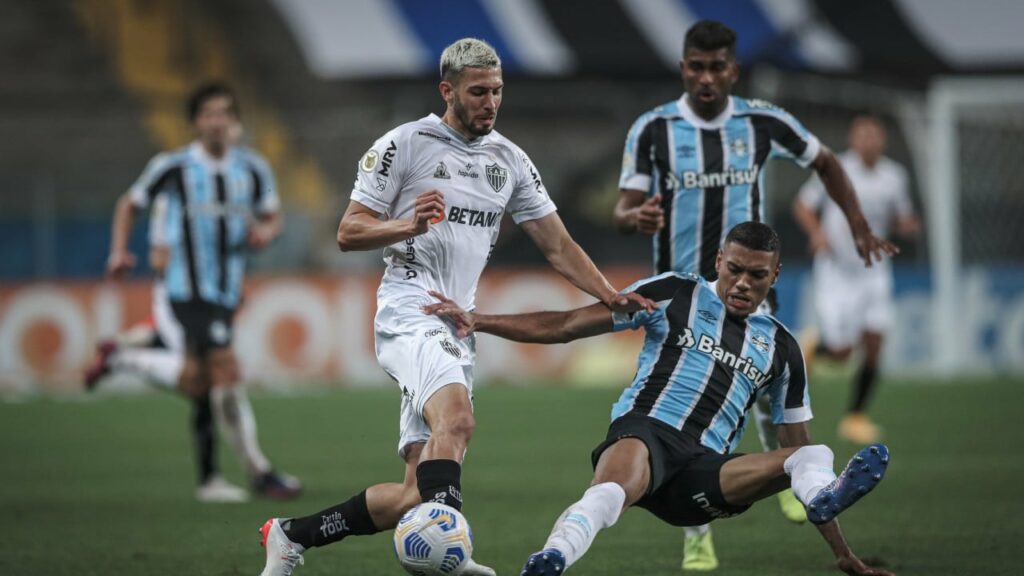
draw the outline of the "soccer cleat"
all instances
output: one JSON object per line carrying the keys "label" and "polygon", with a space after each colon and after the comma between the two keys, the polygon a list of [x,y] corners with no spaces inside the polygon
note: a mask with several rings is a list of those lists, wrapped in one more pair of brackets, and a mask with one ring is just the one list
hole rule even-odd
{"label": "soccer cleat", "polygon": [[477,563],[471,558],[470,558],[463,569],[459,574],[462,576],[496,576],[495,570],[489,567]]}
{"label": "soccer cleat", "polygon": [[302,491],[302,483],[295,477],[284,473],[273,471],[269,471],[258,476],[253,480],[252,487],[253,492],[261,496],[276,500],[290,500],[299,496]]}
{"label": "soccer cleat", "polygon": [[266,552],[266,564],[260,576],[290,576],[297,565],[304,565],[304,559],[302,554],[305,550],[303,546],[291,541],[285,533],[278,518],[272,518],[267,520],[259,531],[262,536],[260,545],[264,547]]}
{"label": "soccer cleat", "polygon": [[823,524],[830,521],[876,487],[884,476],[889,460],[889,453],[886,445],[876,444],[862,449],[853,456],[839,476],[817,494],[807,505],[807,517],[813,524]]}
{"label": "soccer cleat", "polygon": [[87,391],[93,391],[97,386],[99,381],[111,371],[111,358],[117,350],[117,344],[112,340],[105,340],[98,345],[92,362],[84,375],[84,384]]}
{"label": "soccer cleat", "polygon": [[686,537],[684,540],[684,555],[682,563],[682,571],[711,571],[717,568],[719,563],[715,552],[710,529],[699,536]]}
{"label": "soccer cleat", "polygon": [[839,437],[855,444],[864,445],[872,444],[877,442],[881,439],[882,433],[881,428],[877,425],[865,414],[861,412],[852,412],[843,417],[839,424],[837,432]]}
{"label": "soccer cleat", "polygon": [[196,489],[196,497],[198,501],[205,503],[243,503],[249,501],[249,494],[242,488],[230,483],[223,478],[215,475],[210,478]]}
{"label": "soccer cleat", "polygon": [[527,560],[521,572],[521,576],[557,576],[563,573],[565,569],[565,559],[563,554],[559,550],[551,548],[532,554]]}
{"label": "soccer cleat", "polygon": [[791,489],[787,489],[777,494],[781,510],[786,519],[794,523],[801,524],[807,521],[807,514],[803,504],[797,499]]}

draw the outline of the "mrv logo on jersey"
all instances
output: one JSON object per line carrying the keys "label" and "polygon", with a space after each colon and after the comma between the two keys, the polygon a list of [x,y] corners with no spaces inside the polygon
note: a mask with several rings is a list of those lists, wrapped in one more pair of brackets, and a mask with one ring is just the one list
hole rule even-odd
{"label": "mrv logo on jersey", "polygon": [[768,380],[768,375],[763,372],[754,364],[755,360],[750,357],[741,357],[734,353],[726,350],[707,334],[701,334],[700,339],[695,339],[691,328],[687,328],[678,337],[676,345],[684,348],[691,349],[695,348],[699,351],[710,355],[717,361],[748,377],[758,388]]}
{"label": "mrv logo on jersey", "polygon": [[756,166],[747,170],[730,170],[722,172],[712,173],[702,173],[694,171],[687,171],[682,173],[682,186],[687,189],[694,188],[709,188],[742,185],[750,185],[756,182],[758,174],[758,169]]}

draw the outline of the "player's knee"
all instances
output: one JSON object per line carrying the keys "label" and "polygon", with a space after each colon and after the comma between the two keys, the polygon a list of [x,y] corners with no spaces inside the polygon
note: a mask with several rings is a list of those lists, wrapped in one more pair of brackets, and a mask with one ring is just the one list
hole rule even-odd
{"label": "player's knee", "polygon": [[475,418],[471,411],[459,411],[445,417],[442,422],[442,428],[443,432],[468,442],[472,435],[475,429]]}

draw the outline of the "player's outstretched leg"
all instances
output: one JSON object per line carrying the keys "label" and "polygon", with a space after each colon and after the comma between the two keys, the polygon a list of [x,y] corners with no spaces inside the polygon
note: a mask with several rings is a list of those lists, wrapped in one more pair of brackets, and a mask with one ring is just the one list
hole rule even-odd
{"label": "player's outstretched leg", "polygon": [[862,449],[854,455],[837,478],[818,492],[807,504],[808,519],[813,523],[822,524],[830,521],[876,487],[884,476],[889,460],[889,451],[885,445],[875,444]]}

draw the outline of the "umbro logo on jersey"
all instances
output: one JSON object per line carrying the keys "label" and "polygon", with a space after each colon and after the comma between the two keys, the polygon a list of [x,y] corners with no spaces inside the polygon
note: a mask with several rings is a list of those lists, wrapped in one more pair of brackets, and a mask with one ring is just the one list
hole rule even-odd
{"label": "umbro logo on jersey", "polygon": [[713,322],[717,321],[717,317],[710,311],[701,309],[697,313],[702,319],[708,322]]}
{"label": "umbro logo on jersey", "polygon": [[495,163],[490,165],[486,166],[485,170],[488,182],[495,192],[500,192],[508,178],[508,170]]}
{"label": "umbro logo on jersey", "polygon": [[696,149],[694,146],[686,145],[681,145],[678,149],[680,156],[686,158],[693,158],[696,154]]}
{"label": "umbro logo on jersey", "polygon": [[440,162],[434,172],[433,177],[440,179],[450,179],[451,177],[448,171],[447,167],[444,162]]}

